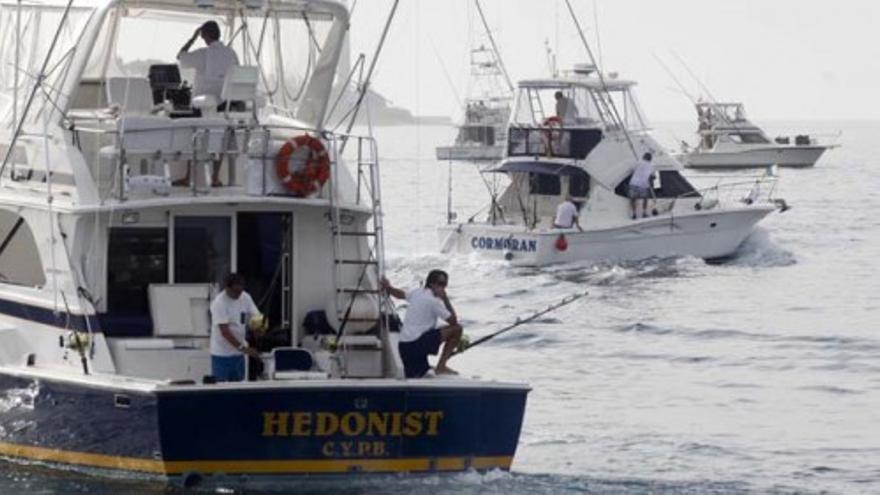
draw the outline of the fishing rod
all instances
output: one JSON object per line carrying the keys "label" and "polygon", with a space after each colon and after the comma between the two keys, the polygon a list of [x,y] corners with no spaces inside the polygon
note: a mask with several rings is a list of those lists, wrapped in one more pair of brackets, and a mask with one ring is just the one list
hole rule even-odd
{"label": "fishing rod", "polygon": [[494,332],[479,338],[468,344],[462,345],[453,352],[452,356],[460,354],[476,346],[486,342],[497,336],[507,332],[532,321],[544,315],[569,304],[589,294],[588,292],[584,292],[565,297],[564,299],[524,318],[517,318],[514,323]]}
{"label": "fishing rod", "polygon": [[732,126],[738,130],[742,127],[735,121],[731,121],[727,116],[726,112],[720,111],[720,103],[709,90],[707,86],[703,84],[702,80],[698,78],[681,56],[677,52],[672,51],[673,55],[705,94],[715,109],[715,114],[723,121],[727,124]]}
{"label": "fishing rod", "polygon": [[681,92],[688,98],[693,105],[697,105],[698,101],[685,87],[660,57],[656,53],[652,52],[653,57],[661,66],[664,70],[676,84]]}

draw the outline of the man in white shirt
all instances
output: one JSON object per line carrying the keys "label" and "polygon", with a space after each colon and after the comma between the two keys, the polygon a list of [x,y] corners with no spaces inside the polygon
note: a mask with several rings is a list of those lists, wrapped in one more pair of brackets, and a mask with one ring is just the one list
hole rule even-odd
{"label": "man in white shirt", "polygon": [[254,319],[259,319],[261,328],[265,330],[265,321],[250,295],[244,291],[244,278],[233,272],[224,279],[224,289],[215,297],[210,306],[211,322],[210,350],[212,366],[212,374],[217,381],[244,381],[245,362],[244,355],[259,358],[258,350],[249,347],[245,337],[247,324]]}
{"label": "man in white shirt", "polygon": [[[217,111],[225,111],[228,104],[232,106],[233,102],[221,102],[221,95],[223,84],[227,71],[232,67],[240,65],[236,52],[223,44],[220,40],[220,27],[215,21],[207,21],[195,31],[192,37],[183,46],[177,55],[180,67],[195,69],[195,78],[193,88],[193,96],[210,95],[215,97],[219,104]],[[219,176],[221,162],[215,160],[212,175],[212,187],[221,187]],[[190,52],[190,48],[200,35],[207,46]],[[189,185],[190,179],[189,167],[185,177],[175,181],[173,185],[184,186]]]}
{"label": "man in white shirt", "polygon": [[[428,355],[436,355],[441,343],[445,343],[443,350],[435,368],[436,374],[458,374],[446,365],[462,336],[462,328],[446,293],[448,274],[441,270],[432,270],[427,276],[425,287],[406,292],[391,285],[386,278],[381,281],[383,289],[398,299],[406,299],[409,304],[403,322],[398,349],[404,366],[405,376],[409,378],[418,378],[423,376],[429,371]],[[446,325],[437,327],[438,319],[445,321]]]}
{"label": "man in white shirt", "polygon": [[628,185],[628,194],[630,199],[631,213],[631,218],[634,220],[638,218],[638,200],[642,199],[642,217],[647,218],[647,203],[648,199],[652,194],[651,185],[653,172],[652,155],[650,152],[646,152],[643,156],[641,161],[637,164],[632,175]]}
{"label": "man in white shirt", "polygon": [[[219,102],[224,79],[229,68],[239,65],[239,60],[235,51],[223,44],[220,40],[220,27],[215,21],[207,21],[196,30],[192,38],[187,41],[178,53],[177,57],[180,67],[195,69],[196,73],[193,89],[193,95],[213,95]],[[190,52],[189,49],[198,37],[202,38],[207,46]]]}
{"label": "man in white shirt", "polygon": [[567,229],[575,227],[580,231],[584,231],[579,224],[579,218],[577,206],[575,204],[571,195],[567,195],[564,202],[563,202],[557,207],[556,216],[553,225],[554,228],[561,229]]}

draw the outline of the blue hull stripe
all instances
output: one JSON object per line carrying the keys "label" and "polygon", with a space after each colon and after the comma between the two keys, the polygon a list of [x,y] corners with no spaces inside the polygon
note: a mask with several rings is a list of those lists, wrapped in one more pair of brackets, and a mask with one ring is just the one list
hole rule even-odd
{"label": "blue hull stripe", "polygon": [[[42,324],[78,331],[87,331],[86,316],[67,313],[66,311],[61,310],[57,313],[52,309],[0,299],[0,313],[13,317],[31,321]],[[99,331],[99,324],[97,318],[92,318],[90,321],[93,331]]]}

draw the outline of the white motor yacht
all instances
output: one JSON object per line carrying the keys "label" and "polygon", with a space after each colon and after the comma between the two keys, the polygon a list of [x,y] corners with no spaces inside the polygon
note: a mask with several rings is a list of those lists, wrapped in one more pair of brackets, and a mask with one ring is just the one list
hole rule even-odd
{"label": "white motor yacht", "polygon": [[[447,224],[439,229],[442,252],[479,253],[520,265],[537,265],[577,261],[630,260],[652,257],[689,256],[711,259],[730,257],[761,219],[785,203],[773,198],[774,177],[715,184],[709,189],[697,190],[681,173],[681,165],[653,140],[634,94],[634,82],[608,76],[600,77],[593,66],[582,66],[564,77],[521,81],[509,130],[507,159],[485,172],[506,174],[510,179],[506,188],[490,191],[491,199],[485,218],[475,216],[464,222]],[[633,219],[628,196],[628,183],[638,159],[646,152],[653,152],[655,169],[647,216]],[[556,208],[569,195],[580,207],[581,228],[558,229],[553,226]],[[567,99],[565,115],[555,115],[557,92]]]}
{"label": "white motor yacht", "polygon": [[682,152],[678,157],[685,167],[710,169],[761,168],[777,165],[781,167],[812,167],[826,151],[835,147],[836,145],[820,143],[816,137],[804,134],[793,136],[780,136],[771,140],[762,129],[746,118],[743,103],[719,103],[697,102],[696,107],[699,123],[697,132],[700,143],[693,147],[686,142],[682,142]]}
{"label": "white motor yacht", "polygon": [[[149,476],[189,486],[218,483],[233,487],[293,480],[302,475],[355,475],[379,472],[437,472],[509,468],[518,442],[528,386],[474,379],[405,379],[379,281],[384,270],[378,158],[372,137],[329,133],[323,126],[342,45],[351,23],[345,2],[334,0],[96,0],[49,1],[0,3],[0,312],[0,456],[119,475]],[[244,274],[250,294],[271,324],[267,332],[254,331],[249,340],[262,359],[249,361],[247,381],[217,383],[211,373],[209,304],[220,289],[217,283],[230,271]],[[208,19],[220,23],[223,41],[236,51],[242,64],[226,71],[221,95],[194,95],[174,61],[179,48]]]}

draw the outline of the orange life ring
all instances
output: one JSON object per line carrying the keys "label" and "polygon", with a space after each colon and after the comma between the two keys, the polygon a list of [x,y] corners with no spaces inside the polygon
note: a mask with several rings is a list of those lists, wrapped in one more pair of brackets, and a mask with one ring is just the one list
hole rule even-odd
{"label": "orange life ring", "polygon": [[[284,143],[275,158],[276,172],[281,182],[286,188],[297,196],[304,197],[318,190],[330,178],[330,158],[322,142],[318,138],[304,134],[290,139]],[[291,158],[303,148],[308,151],[308,155],[305,159],[303,166],[291,171]]]}
{"label": "orange life ring", "polygon": [[546,128],[544,131],[544,141],[546,153],[548,157],[554,156],[553,145],[554,141],[559,142],[562,136],[561,130],[563,121],[561,117],[557,116],[549,116],[541,124]]}

